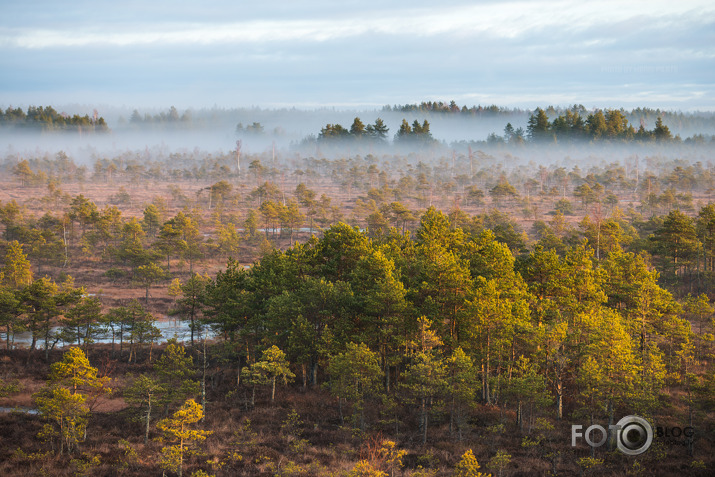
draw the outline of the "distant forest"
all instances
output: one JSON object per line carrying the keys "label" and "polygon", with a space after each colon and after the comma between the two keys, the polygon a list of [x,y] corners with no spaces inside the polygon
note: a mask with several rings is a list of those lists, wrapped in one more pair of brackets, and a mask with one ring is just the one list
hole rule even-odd
{"label": "distant forest", "polygon": [[[529,117],[527,128],[514,128],[510,122],[505,125],[503,137],[491,132],[486,141],[489,144],[513,144],[522,145],[527,142],[538,143],[569,143],[581,141],[591,142],[656,143],[681,142],[682,138],[678,135],[673,136],[668,126],[664,124],[662,117],[658,116],[655,121],[655,127],[651,130],[645,128],[645,122],[642,118],[637,131],[622,110],[613,109],[597,110],[586,116],[584,111],[577,109],[569,110],[550,121],[546,112],[538,107]],[[387,135],[388,129],[381,118],[377,119],[375,125],[365,126],[360,118],[356,116],[349,130],[339,124],[327,124],[320,132],[317,138],[318,142],[345,141],[373,141],[384,142]],[[429,145],[436,142],[430,131],[430,124],[426,119],[421,122],[414,120],[411,126],[403,117],[402,123],[394,138],[395,143],[401,143],[409,140],[413,144]],[[688,143],[705,143],[706,137],[702,134],[695,134],[684,141]]]}
{"label": "distant forest", "polygon": [[[463,130],[467,137],[457,137],[451,148],[465,140],[472,146],[492,145],[565,144],[582,142],[647,144],[679,142],[699,144],[712,141],[715,128],[715,114],[711,112],[679,112],[639,107],[631,110],[587,108],[579,103],[565,108],[551,106],[529,110],[496,106],[460,106],[455,101],[384,106],[381,110],[351,112],[322,109],[314,110],[244,108],[187,110],[181,112],[174,105],[165,111],[143,112],[133,109],[127,120],[123,115],[116,116],[116,129],[141,130],[226,130],[230,123],[236,138],[257,138],[262,137],[283,138],[284,142],[291,140],[293,147],[346,141],[382,144],[407,144],[421,147],[445,144],[445,131]],[[9,107],[0,111],[0,130],[9,128],[48,131],[110,131],[107,122],[95,109],[92,116],[59,112],[52,106],[31,106],[26,109]],[[316,133],[305,136],[305,132],[290,131],[291,128],[317,127],[324,124]],[[345,127],[334,119],[342,120],[354,116],[352,125]],[[396,133],[388,135],[388,123]],[[459,129],[454,120],[465,121]],[[333,118],[325,124],[318,118]]]}
{"label": "distant forest", "polygon": [[0,127],[4,128],[8,127],[37,129],[45,131],[59,130],[88,131],[99,131],[103,132],[109,130],[108,126],[103,117],[99,117],[95,109],[92,118],[88,115],[81,116],[77,114],[71,116],[63,112],[58,112],[51,106],[29,106],[26,112],[19,108],[15,108],[9,107],[4,111],[0,108]]}
{"label": "distant forest", "polygon": [[[528,109],[514,108],[508,108],[495,105],[488,106],[476,105],[469,107],[465,105],[459,106],[454,100],[448,103],[440,101],[429,101],[416,104],[394,105],[395,106],[386,105],[381,109],[386,112],[410,112],[482,116],[503,116],[518,115],[527,116],[535,113],[539,109],[543,109],[548,118],[564,115],[567,111],[582,116],[588,115],[589,111],[583,104],[576,104],[566,107],[559,107],[549,106],[545,108],[538,108],[533,111]],[[702,111],[692,112],[668,111],[657,108],[638,107],[628,111],[623,108],[617,109],[626,119],[632,123],[643,121],[647,124],[652,123],[659,117],[663,118],[667,123],[673,122],[708,125],[712,126],[715,122],[715,113]],[[595,113],[598,109],[591,109]]]}

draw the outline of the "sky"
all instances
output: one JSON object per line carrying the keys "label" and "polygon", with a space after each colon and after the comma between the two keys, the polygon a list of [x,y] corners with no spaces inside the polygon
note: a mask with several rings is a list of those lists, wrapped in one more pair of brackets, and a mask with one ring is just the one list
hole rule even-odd
{"label": "sky", "polygon": [[582,104],[588,107],[656,107],[682,111],[715,110],[715,2],[709,1],[441,1],[404,0],[379,2],[344,0],[235,1],[127,0],[117,2],[74,0],[0,1],[0,107],[52,104],[112,105],[130,107],[226,107],[367,108],[432,100],[526,108]]}

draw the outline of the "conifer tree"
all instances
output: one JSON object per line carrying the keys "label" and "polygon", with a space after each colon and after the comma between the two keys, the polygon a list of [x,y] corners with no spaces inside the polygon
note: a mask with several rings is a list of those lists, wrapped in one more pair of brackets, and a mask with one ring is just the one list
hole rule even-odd
{"label": "conifer tree", "polygon": [[195,374],[192,357],[187,355],[184,346],[179,344],[174,340],[170,340],[164,350],[162,354],[156,362],[154,367],[158,375],[158,379],[162,389],[162,395],[158,402],[164,405],[164,415],[168,414],[169,407],[177,403],[198,392],[198,384],[195,380],[191,379]]}
{"label": "conifer tree", "polygon": [[162,448],[160,463],[163,468],[177,473],[181,477],[183,469],[184,455],[187,448],[197,443],[205,440],[213,431],[208,431],[192,429],[191,426],[201,420],[203,416],[203,411],[200,405],[190,398],[170,417],[162,420],[157,424],[157,428],[163,432],[167,441],[175,444]]}
{"label": "conifer tree", "polygon": [[456,477],[489,477],[492,475],[479,472],[480,466],[471,449],[470,449],[463,454],[454,471],[453,476]]}
{"label": "conifer tree", "polygon": [[251,367],[252,371],[265,378],[267,382],[271,382],[271,402],[275,401],[276,380],[280,377],[286,385],[288,379],[295,378],[295,374],[291,371],[285,353],[275,345],[262,352],[261,360],[255,363]]}
{"label": "conifer tree", "polygon": [[375,395],[379,389],[379,380],[381,373],[377,355],[364,344],[348,343],[345,352],[337,354],[330,359],[327,370],[330,374],[330,390],[338,397],[341,419],[342,421],[342,400],[352,402],[355,420],[361,430],[365,430],[365,405],[367,400]]}
{"label": "conifer tree", "polygon": [[0,272],[0,283],[4,284],[16,289],[29,285],[32,281],[32,273],[29,261],[23,251],[22,245],[16,240],[9,243],[4,259],[4,264]]}
{"label": "conifer tree", "polygon": [[[46,386],[33,396],[41,416],[55,425],[47,424],[40,433],[40,437],[51,440],[55,437],[59,437],[59,455],[66,449],[68,453],[72,453],[86,436],[86,428],[90,414],[91,405],[98,397],[111,391],[108,385],[110,380],[108,377],[99,377],[97,368],[92,367],[80,348],[72,347],[64,354],[62,361],[55,363],[51,366],[50,378]],[[88,397],[92,399],[88,405],[87,401]]]}

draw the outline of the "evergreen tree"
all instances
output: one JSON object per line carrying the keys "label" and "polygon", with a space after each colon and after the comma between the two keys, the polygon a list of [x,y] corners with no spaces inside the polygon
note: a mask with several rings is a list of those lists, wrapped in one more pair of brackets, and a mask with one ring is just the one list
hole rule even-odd
{"label": "evergreen tree", "polygon": [[128,403],[145,409],[144,414],[145,429],[144,442],[145,446],[148,442],[152,410],[155,403],[155,396],[162,394],[163,390],[159,383],[153,378],[143,374],[134,379],[128,387],[124,391],[124,398]]}
{"label": "evergreen tree", "polygon": [[365,406],[367,400],[374,397],[380,388],[379,384],[381,372],[377,354],[373,352],[364,344],[348,343],[344,352],[331,357],[328,366],[330,377],[329,385],[332,393],[337,395],[342,422],[342,401],[352,402],[355,426],[365,431]]}
{"label": "evergreen tree", "polygon": [[492,475],[479,472],[480,466],[471,449],[470,449],[464,453],[454,470],[453,477],[489,477]]}
{"label": "evergreen tree", "polygon": [[6,252],[3,266],[0,270],[0,283],[8,286],[14,289],[18,289],[28,285],[32,282],[32,273],[30,263],[23,251],[23,248],[16,239],[9,244]]}
{"label": "evergreen tree", "polygon": [[167,441],[175,444],[162,448],[160,464],[165,469],[173,472],[177,472],[179,477],[182,477],[185,450],[186,448],[206,439],[214,431],[207,431],[191,429],[191,426],[202,420],[203,416],[203,411],[200,405],[189,398],[170,418],[166,418],[162,420],[157,424],[157,428],[163,432]]}
{"label": "evergreen tree", "polygon": [[542,142],[547,141],[553,137],[550,133],[550,124],[547,116],[544,110],[538,107],[530,117],[527,124],[527,133],[530,140],[536,142]]}
{"label": "evergreen tree", "polygon": [[184,401],[188,397],[197,393],[198,389],[198,383],[191,378],[195,375],[192,357],[187,355],[184,347],[180,345],[174,340],[170,340],[162,354],[156,362],[154,368],[158,375],[158,380],[163,391],[158,402],[164,405],[164,415],[167,415],[169,408],[179,402]]}
{"label": "evergreen tree", "polygon": [[73,347],[64,354],[62,361],[52,364],[49,380],[46,386],[33,396],[41,416],[55,425],[44,426],[39,436],[50,441],[54,437],[59,437],[59,454],[62,454],[65,448],[69,454],[77,449],[78,445],[86,436],[86,428],[90,414],[90,407],[87,403],[88,396],[94,401],[99,396],[112,391],[108,386],[110,379],[106,377],[99,377],[97,369],[91,366],[81,349]]}

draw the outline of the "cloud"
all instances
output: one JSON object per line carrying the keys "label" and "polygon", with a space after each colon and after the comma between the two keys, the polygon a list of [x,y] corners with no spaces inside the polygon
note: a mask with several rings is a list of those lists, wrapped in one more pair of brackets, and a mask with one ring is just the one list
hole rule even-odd
{"label": "cloud", "polygon": [[0,34],[0,45],[29,49],[97,46],[102,45],[125,47],[147,45],[165,46],[178,45],[248,44],[298,41],[303,42],[324,42],[338,39],[353,38],[372,34],[409,37],[431,37],[441,35],[457,37],[470,37],[479,36],[494,39],[508,39],[528,37],[535,32],[552,31],[568,34],[598,27],[604,30],[602,36],[591,41],[595,45],[608,40],[609,26],[635,19],[661,29],[666,29],[677,20],[673,17],[685,15],[690,24],[699,25],[711,18],[715,7],[699,2],[649,2],[647,13],[640,2],[599,2],[579,3],[558,1],[542,2],[512,2],[458,5],[450,7],[428,8],[363,10],[337,17],[328,11],[316,18],[280,19],[275,20],[253,19],[234,21],[215,19],[208,21],[142,21],[130,24],[107,21],[89,22],[79,25],[36,28],[30,25],[4,29]]}
{"label": "cloud", "polygon": [[654,106],[685,105],[689,108],[702,107],[712,89],[715,52],[715,3],[698,1],[601,2],[533,1],[463,1],[435,2],[399,0],[385,5],[368,5],[363,1],[247,2],[223,1],[204,3],[131,0],[106,6],[93,1],[77,0],[73,2],[47,1],[31,7],[16,1],[7,5],[0,20],[0,67],[5,73],[0,79],[0,101],[16,104],[42,92],[49,97],[65,98],[68,94],[126,102],[152,101],[154,105],[179,104],[200,106],[209,102],[240,104],[390,104],[431,99],[469,99],[511,105],[543,99],[554,103],[636,99]]}

